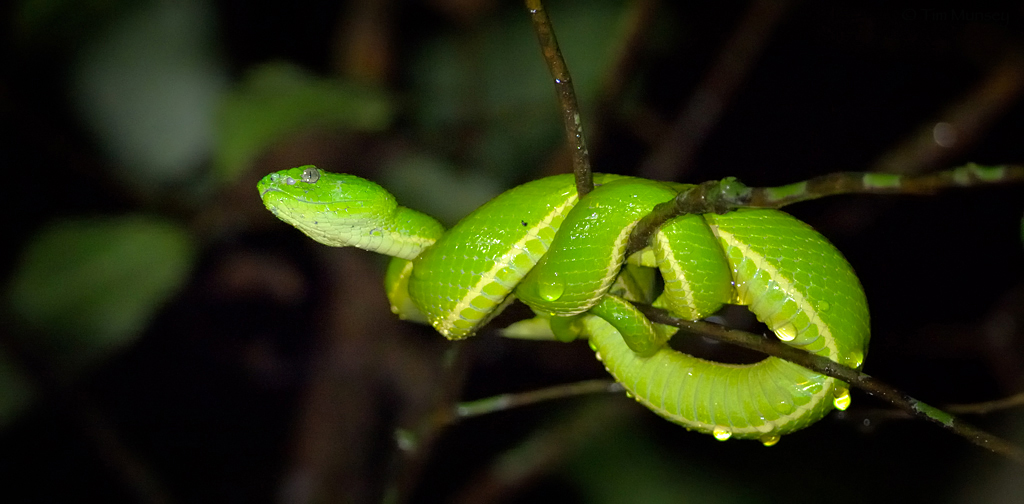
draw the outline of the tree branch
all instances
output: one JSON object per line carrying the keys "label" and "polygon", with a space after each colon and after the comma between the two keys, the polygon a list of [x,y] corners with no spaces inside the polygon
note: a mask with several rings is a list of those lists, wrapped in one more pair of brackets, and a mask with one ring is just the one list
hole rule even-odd
{"label": "tree branch", "polygon": [[578,195],[581,198],[591,191],[594,187],[588,148],[582,125],[579,109],[570,74],[561,53],[550,21],[540,0],[525,0],[546,63],[553,78],[562,116],[567,142],[571,151]]}
{"label": "tree branch", "polygon": [[1003,456],[1019,464],[1024,464],[1024,451],[1011,443],[960,420],[952,415],[912,397],[885,383],[857,370],[841,365],[823,357],[742,331],[730,329],[711,323],[699,321],[688,321],[674,317],[664,310],[644,305],[636,305],[653,322],[674,326],[690,333],[698,334],[792,362],[808,369],[846,382],[850,385],[882,399],[916,417],[936,424],[976,445]]}
{"label": "tree branch", "polygon": [[459,420],[533,404],[549,400],[559,399],[596,393],[612,393],[621,392],[625,390],[621,384],[608,379],[597,379],[548,387],[521,393],[502,394],[478,400],[459,403],[453,411],[453,420]]}
{"label": "tree branch", "polygon": [[776,187],[750,188],[733,178],[706,182],[682,191],[673,199],[658,205],[634,227],[627,245],[627,257],[649,245],[651,236],[668,220],[685,214],[702,213],[723,213],[740,208],[780,208],[794,203],[841,194],[907,194],[912,195],[931,194],[943,189],[1024,182],[1024,165],[1007,165],[988,167],[969,163],[958,168],[922,175],[898,175],[857,172],[839,172],[813,178],[803,182]]}

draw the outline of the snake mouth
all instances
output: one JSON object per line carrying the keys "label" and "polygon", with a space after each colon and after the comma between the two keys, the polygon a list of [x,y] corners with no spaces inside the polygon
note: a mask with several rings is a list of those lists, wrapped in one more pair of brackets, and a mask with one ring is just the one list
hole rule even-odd
{"label": "snake mouth", "polygon": [[277,192],[281,200],[286,199],[296,203],[300,203],[306,205],[316,206],[337,205],[370,204],[373,200],[363,199],[348,199],[328,201],[318,201],[310,200],[300,196],[293,195],[277,187],[266,187],[260,191],[260,197],[266,204],[267,196]]}
{"label": "snake mouth", "polygon": [[274,187],[265,187],[267,188],[262,188],[260,191],[260,195],[261,199],[265,199],[268,194],[274,192],[284,192]]}
{"label": "snake mouth", "polygon": [[280,207],[283,202],[296,203],[307,205],[325,205],[329,203],[317,201],[312,201],[296,196],[276,187],[268,187],[260,192],[261,199],[268,208],[273,207]]}

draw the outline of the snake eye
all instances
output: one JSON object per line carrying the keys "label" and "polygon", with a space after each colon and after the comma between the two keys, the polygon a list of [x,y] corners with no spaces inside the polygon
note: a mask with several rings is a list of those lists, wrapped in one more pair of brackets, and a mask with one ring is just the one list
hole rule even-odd
{"label": "snake eye", "polygon": [[311,184],[317,182],[320,176],[320,173],[318,169],[314,167],[307,167],[303,172],[301,177],[302,181]]}

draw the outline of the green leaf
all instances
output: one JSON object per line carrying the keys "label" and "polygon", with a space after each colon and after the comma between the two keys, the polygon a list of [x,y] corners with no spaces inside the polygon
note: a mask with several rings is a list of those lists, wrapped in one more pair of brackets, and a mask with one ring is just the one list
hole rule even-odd
{"label": "green leaf", "polygon": [[80,44],[70,75],[74,103],[83,120],[105,152],[117,162],[110,165],[121,172],[116,177],[125,183],[150,191],[179,184],[192,178],[208,165],[214,146],[216,111],[228,88],[228,71],[218,54],[215,34],[217,23],[213,7],[203,0],[188,0],[177,2],[149,2],[127,11],[118,19],[101,30],[94,39]]}
{"label": "green leaf", "polygon": [[28,244],[8,290],[11,309],[33,329],[47,338],[42,344],[72,366],[91,362],[135,340],[152,316],[187,280],[195,255],[195,245],[191,236],[179,225],[156,217],[136,215],[110,218],[66,220],[47,226]]}
{"label": "green leaf", "polygon": [[216,155],[216,168],[222,180],[229,180],[244,170],[258,154],[283,136],[315,128],[344,128],[362,131],[378,131],[388,127],[394,114],[394,103],[383,91],[336,80],[315,77],[288,63],[270,63],[254,68],[238,88],[231,93],[222,106],[219,123],[219,138]]}

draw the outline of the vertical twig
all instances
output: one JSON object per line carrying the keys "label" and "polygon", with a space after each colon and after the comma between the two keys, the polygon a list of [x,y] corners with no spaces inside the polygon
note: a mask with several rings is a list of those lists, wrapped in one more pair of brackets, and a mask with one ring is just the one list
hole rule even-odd
{"label": "vertical twig", "polygon": [[546,62],[553,78],[562,114],[563,123],[568,144],[571,150],[575,177],[579,198],[593,190],[593,180],[589,158],[589,153],[582,125],[577,101],[570,75],[559,48],[552,25],[540,0],[525,0],[536,33]]}

